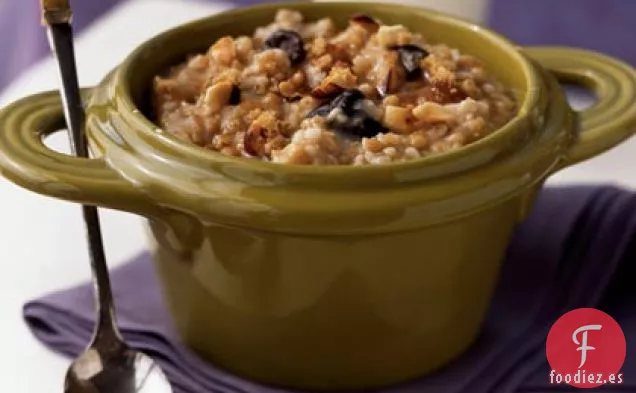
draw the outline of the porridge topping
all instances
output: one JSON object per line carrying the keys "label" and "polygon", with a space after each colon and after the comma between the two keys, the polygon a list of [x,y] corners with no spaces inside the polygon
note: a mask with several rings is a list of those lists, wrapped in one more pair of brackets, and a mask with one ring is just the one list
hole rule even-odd
{"label": "porridge topping", "polygon": [[265,42],[265,48],[271,49],[276,48],[283,50],[289,58],[292,64],[300,64],[305,58],[306,54],[303,41],[299,34],[291,30],[277,30],[268,36]]}
{"label": "porridge topping", "polygon": [[273,23],[255,30],[253,36],[221,37],[205,53],[192,56],[188,61],[155,78],[153,95],[158,124],[167,131],[186,141],[223,154],[279,163],[315,165],[370,165],[406,161],[459,148],[487,136],[512,118],[516,109],[514,97],[502,84],[490,76],[480,60],[443,44],[427,42],[424,37],[400,25],[385,25],[368,15],[358,14],[352,16],[347,27],[339,32],[330,18],[307,23],[299,12],[283,9],[278,12]]}

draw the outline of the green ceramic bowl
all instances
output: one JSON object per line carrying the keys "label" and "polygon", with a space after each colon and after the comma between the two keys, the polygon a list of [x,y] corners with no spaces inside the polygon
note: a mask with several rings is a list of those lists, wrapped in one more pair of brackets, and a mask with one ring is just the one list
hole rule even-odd
{"label": "green ceramic bowl", "polygon": [[[603,54],[564,48],[520,48],[484,28],[424,9],[390,4],[328,2],[287,4],[313,18],[328,16],[343,24],[349,15],[362,9],[390,24],[400,23],[436,41],[442,41],[485,59],[492,72],[516,91],[521,104],[518,116],[494,134],[460,150],[407,163],[362,167],[329,167],[285,166],[227,157],[182,143],[159,129],[145,116],[152,76],[194,51],[203,50],[220,35],[246,33],[270,21],[281,4],[271,4],[230,11],[170,30],[142,44],[97,87],[86,90],[88,136],[95,159],[74,158],[46,149],[41,138],[63,127],[63,111],[56,91],[21,99],[0,112],[0,169],[3,176],[28,189],[53,197],[137,213],[147,217],[157,270],[177,329],[183,341],[204,358],[237,374],[270,384],[311,389],[369,388],[395,383],[426,374],[461,354],[475,340],[491,298],[503,255],[515,226],[523,219],[545,178],[559,169],[605,151],[631,136],[636,125],[636,74],[633,68]],[[599,101],[591,108],[575,114],[566,102],[558,81],[576,82],[596,92]]]}

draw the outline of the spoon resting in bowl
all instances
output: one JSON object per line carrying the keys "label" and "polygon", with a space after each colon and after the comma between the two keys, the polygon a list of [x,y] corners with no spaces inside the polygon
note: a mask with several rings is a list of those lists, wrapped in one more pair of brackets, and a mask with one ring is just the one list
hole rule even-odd
{"label": "spoon resting in bowl", "polygon": [[[83,213],[86,226],[91,266],[96,294],[97,319],[92,341],[87,350],[72,363],[66,375],[64,391],[68,393],[130,393],[137,392],[168,393],[172,392],[170,385],[162,371],[150,357],[129,347],[124,341],[117,327],[108,269],[106,264],[98,213],[96,206],[82,205]],[[44,24],[48,26],[48,36],[51,49],[58,62],[59,73],[61,78],[61,97],[73,154],[88,159],[88,149],[84,132],[85,115],[78,82],[73,43],[73,32],[70,22],[72,13],[68,0],[41,0]]]}

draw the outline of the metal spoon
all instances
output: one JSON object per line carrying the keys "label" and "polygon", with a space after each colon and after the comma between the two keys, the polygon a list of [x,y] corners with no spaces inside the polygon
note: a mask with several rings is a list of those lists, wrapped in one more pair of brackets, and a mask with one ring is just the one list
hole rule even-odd
{"label": "metal spoon", "polygon": [[[171,393],[172,389],[164,374],[151,358],[127,346],[117,328],[108,270],[105,259],[97,207],[83,205],[83,214],[86,226],[93,279],[97,298],[97,321],[92,341],[87,350],[72,363],[66,375],[64,391],[68,393],[130,393],[134,392]],[[57,57],[62,86],[61,95],[73,154],[82,157],[88,157],[88,150],[83,128],[85,116],[79,90],[74,53],[70,3],[66,0],[41,0],[43,15],[43,21],[48,27],[48,36],[52,52]]]}

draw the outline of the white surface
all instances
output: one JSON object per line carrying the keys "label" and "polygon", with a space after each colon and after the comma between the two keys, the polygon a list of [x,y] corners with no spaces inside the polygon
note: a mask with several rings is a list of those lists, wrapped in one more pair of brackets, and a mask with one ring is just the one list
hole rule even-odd
{"label": "white surface", "polygon": [[[0,276],[0,320],[2,324],[0,370],[3,391],[21,393],[61,391],[62,380],[68,361],[50,352],[33,339],[23,323],[21,316],[21,306],[27,301],[48,292],[89,279],[89,270],[80,210],[76,205],[40,196],[19,188],[2,179],[0,183],[0,265],[4,270]],[[112,13],[94,25],[80,37],[77,44],[78,66],[82,85],[89,86],[99,81],[104,74],[120,62],[131,49],[143,40],[159,31],[187,20],[201,17],[223,7],[219,5],[189,3],[175,4],[178,0],[135,0]],[[633,140],[607,154],[562,172],[553,177],[549,183],[598,182],[612,182],[636,188],[636,172],[635,167],[636,142]],[[115,266],[144,248],[144,234],[138,217],[113,211],[101,211],[107,253],[111,266]],[[48,60],[26,72],[0,98],[0,105],[34,92],[57,88],[57,77],[53,63]],[[57,149],[66,149],[67,142],[64,135],[56,135],[51,142]],[[450,3],[461,5],[462,1],[453,1],[442,7],[448,12]]]}

